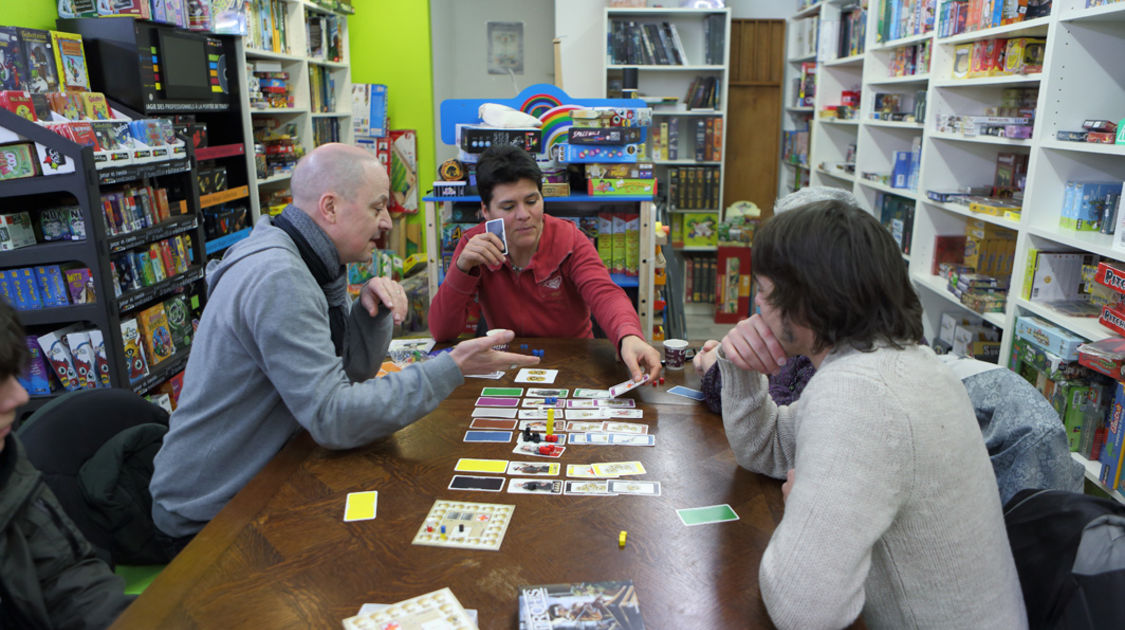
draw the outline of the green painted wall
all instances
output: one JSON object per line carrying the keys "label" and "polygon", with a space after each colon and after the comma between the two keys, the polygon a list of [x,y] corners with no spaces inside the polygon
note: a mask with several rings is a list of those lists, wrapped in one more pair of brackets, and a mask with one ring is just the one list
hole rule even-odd
{"label": "green painted wall", "polygon": [[[434,149],[434,117],[429,0],[365,0],[353,3],[357,11],[349,20],[350,61],[352,82],[379,83],[388,85],[389,116],[391,129],[416,129],[419,158],[419,199],[431,188],[436,172]],[[422,204],[421,200],[419,214],[407,219],[412,223],[421,223]]]}
{"label": "green painted wall", "polygon": [[53,29],[57,17],[56,0],[0,0],[0,24],[8,26],[15,26],[44,29]]}

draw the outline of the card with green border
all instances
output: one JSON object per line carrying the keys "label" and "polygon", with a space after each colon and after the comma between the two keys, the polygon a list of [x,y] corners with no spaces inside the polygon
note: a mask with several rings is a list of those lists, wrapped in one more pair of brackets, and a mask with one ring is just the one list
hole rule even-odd
{"label": "card with green border", "polygon": [[729,504],[723,504],[711,506],[694,508],[682,509],[676,511],[684,525],[690,526],[739,520],[739,516],[734,511]]}
{"label": "card with green border", "polygon": [[481,392],[481,396],[519,397],[523,395],[524,388],[514,387],[484,387]]}

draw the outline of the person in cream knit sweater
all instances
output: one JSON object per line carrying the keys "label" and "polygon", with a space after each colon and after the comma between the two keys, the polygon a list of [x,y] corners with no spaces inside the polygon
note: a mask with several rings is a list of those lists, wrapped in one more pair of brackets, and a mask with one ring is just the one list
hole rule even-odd
{"label": "person in cream knit sweater", "polygon": [[[760,562],[759,581],[766,608],[778,628],[840,628],[863,616],[868,628],[1027,628],[1026,612],[1005,529],[997,484],[971,403],[960,380],[921,342],[921,305],[911,285],[903,259],[888,231],[866,212],[844,200],[815,201],[766,221],[755,240],[751,263],[759,288],[755,300],[761,312],[738,324],[723,339],[718,359],[722,378],[722,416],[728,440],[740,466],[786,481],[786,510]],[[769,396],[767,377],[795,355],[809,356],[817,369],[797,403],[779,406]]]}

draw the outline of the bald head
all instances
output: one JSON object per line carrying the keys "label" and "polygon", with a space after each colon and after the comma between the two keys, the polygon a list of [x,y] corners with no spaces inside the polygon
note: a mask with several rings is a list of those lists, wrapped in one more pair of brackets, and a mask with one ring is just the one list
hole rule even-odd
{"label": "bald head", "polygon": [[373,184],[382,189],[389,187],[389,179],[381,163],[370,153],[357,147],[336,143],[328,143],[316,148],[300,160],[294,170],[291,180],[291,187],[294,205],[310,214],[314,213],[322,197],[329,193],[350,201],[354,201],[357,193],[364,184]]}
{"label": "bald head", "polygon": [[779,214],[786,211],[806,206],[814,203],[826,201],[833,201],[856,208],[860,207],[858,201],[852,193],[842,189],[826,186],[808,186],[786,195],[775,202],[774,214]]}

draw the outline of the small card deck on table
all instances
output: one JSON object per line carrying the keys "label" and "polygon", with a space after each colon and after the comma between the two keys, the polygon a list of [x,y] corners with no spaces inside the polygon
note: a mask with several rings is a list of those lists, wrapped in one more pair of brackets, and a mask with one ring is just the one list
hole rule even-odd
{"label": "small card deck on table", "polygon": [[392,604],[374,612],[344,619],[342,623],[345,630],[383,630],[389,628],[400,628],[404,630],[430,628],[441,628],[451,630],[475,630],[477,626],[468,615],[460,603],[448,587],[427,594]]}
{"label": "small card deck on table", "polygon": [[[499,550],[514,511],[514,505],[453,501],[440,499],[435,501],[411,544],[430,546],[486,550]],[[444,526],[446,530],[443,536],[440,528]]]}

